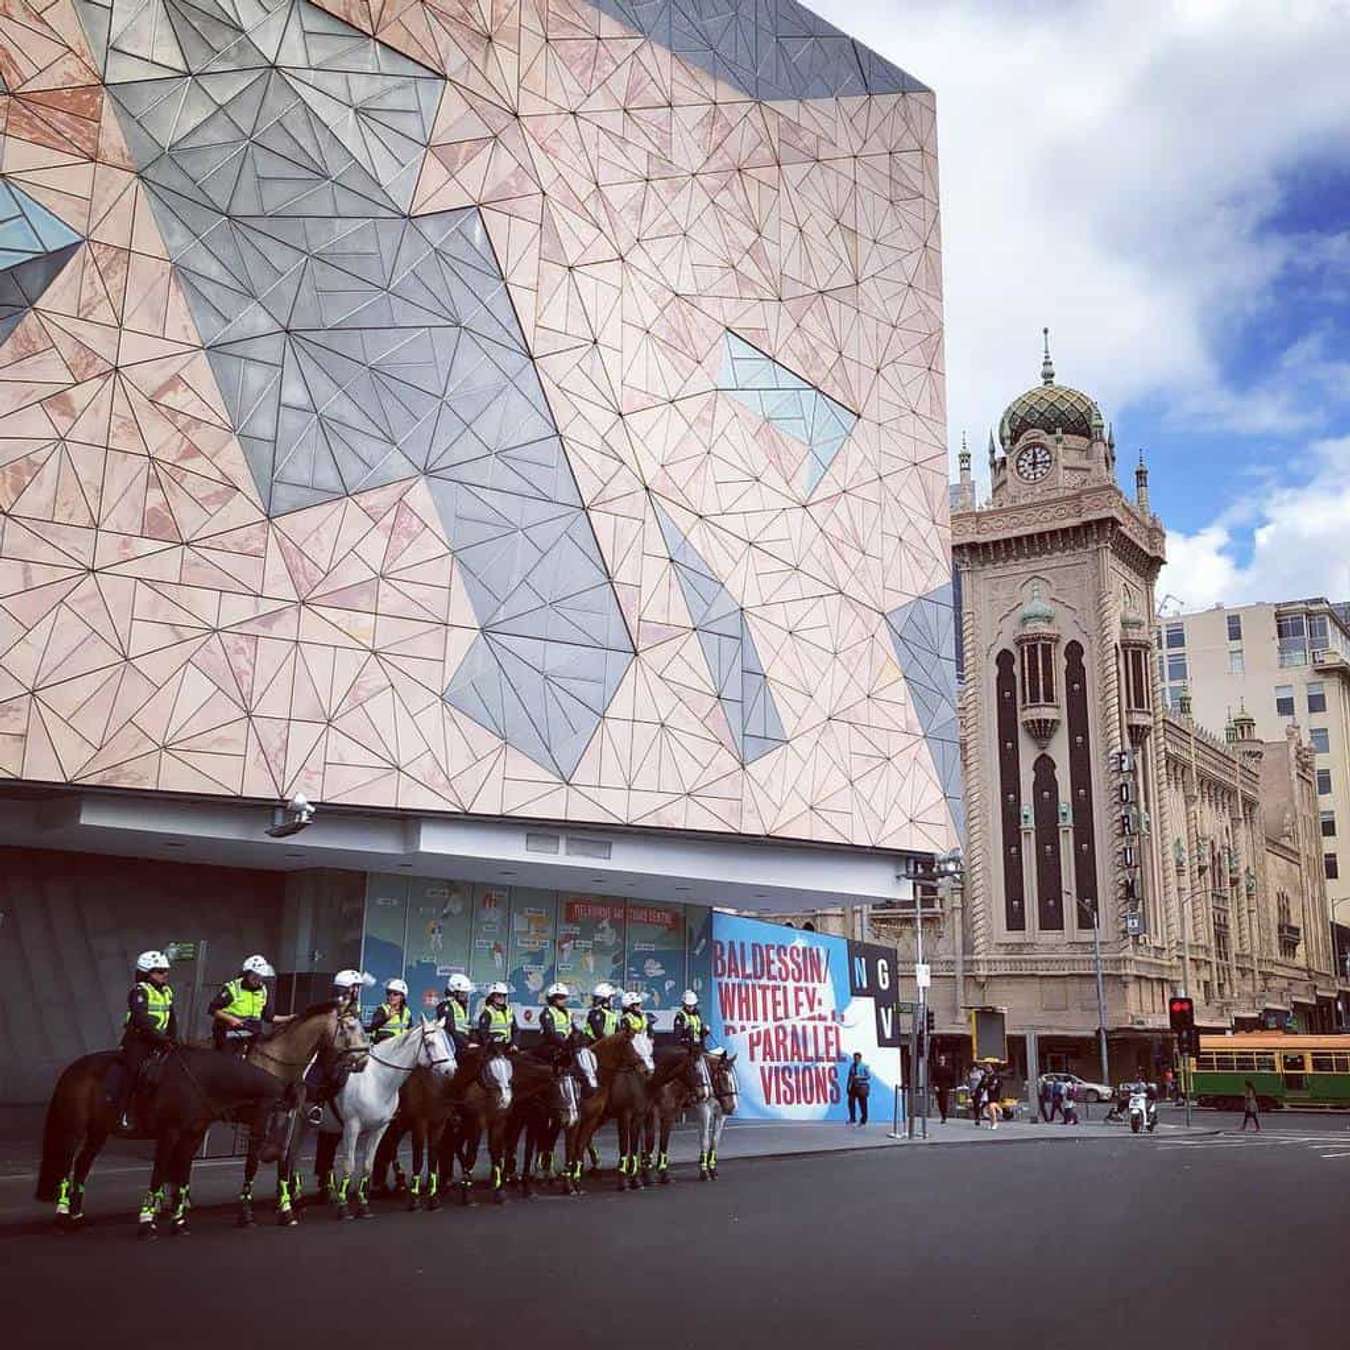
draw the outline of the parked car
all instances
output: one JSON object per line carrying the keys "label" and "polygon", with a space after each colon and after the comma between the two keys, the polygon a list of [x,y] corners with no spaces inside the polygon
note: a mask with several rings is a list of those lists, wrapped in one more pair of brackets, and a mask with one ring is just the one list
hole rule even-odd
{"label": "parked car", "polygon": [[1086,1081],[1074,1074],[1062,1072],[1051,1072],[1041,1075],[1039,1082],[1044,1083],[1057,1081],[1074,1084],[1076,1100],[1093,1104],[1114,1099],[1115,1094],[1114,1088],[1104,1084]]}

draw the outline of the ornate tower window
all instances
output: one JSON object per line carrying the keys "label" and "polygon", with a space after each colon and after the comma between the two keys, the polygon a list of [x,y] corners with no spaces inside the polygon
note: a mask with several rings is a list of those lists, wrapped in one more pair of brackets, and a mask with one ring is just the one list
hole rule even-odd
{"label": "ornate tower window", "polygon": [[1126,607],[1120,622],[1120,644],[1123,664],[1122,697],[1127,732],[1133,745],[1137,748],[1147,739],[1152,726],[1150,664],[1150,647],[1145,620],[1133,609],[1132,603]]}
{"label": "ornate tower window", "polygon": [[1020,659],[1020,723],[1038,744],[1044,747],[1055,733],[1060,721],[1060,710],[1056,678],[1057,648],[1060,640],[1053,608],[1041,598],[1040,582],[1033,583],[1032,597],[1023,606],[1020,617],[1020,630],[1016,638]]}
{"label": "ornate tower window", "polygon": [[996,690],[1001,834],[1002,838],[1005,899],[1005,927],[1010,932],[1025,932],[1026,922],[1021,837],[1020,756],[1016,684],[1016,663],[1013,653],[1005,649],[996,658]]}

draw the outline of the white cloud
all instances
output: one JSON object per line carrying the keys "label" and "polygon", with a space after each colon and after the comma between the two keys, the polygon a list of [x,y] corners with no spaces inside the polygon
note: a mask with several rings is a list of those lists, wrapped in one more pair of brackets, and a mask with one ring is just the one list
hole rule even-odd
{"label": "white cloud", "polygon": [[1270,486],[1263,494],[1245,499],[1240,506],[1257,520],[1250,539],[1250,555],[1244,565],[1237,562],[1239,539],[1235,524],[1222,521],[1190,535],[1172,532],[1168,535],[1168,562],[1158,583],[1158,596],[1175,595],[1187,610],[1209,606],[1215,602],[1242,603],[1324,595],[1333,600],[1350,600],[1350,547],[1346,547],[1350,523],[1350,436],[1312,443],[1308,457],[1314,467],[1310,480],[1295,486]]}
{"label": "white cloud", "polygon": [[[977,454],[1008,400],[1038,378],[1040,326],[1049,324],[1058,377],[1094,395],[1115,424],[1122,450],[1149,442],[1150,426],[1119,420],[1118,409],[1147,398],[1169,425],[1243,437],[1231,478],[1216,484],[1215,522],[1193,536],[1172,535],[1171,590],[1184,583],[1199,603],[1251,594],[1350,592],[1337,550],[1319,530],[1329,501],[1350,521],[1350,498],[1327,474],[1325,455],[1284,455],[1274,485],[1255,497],[1242,458],[1258,458],[1263,438],[1340,434],[1331,410],[1350,405],[1348,370],[1308,335],[1264,373],[1239,386],[1225,379],[1221,358],[1239,327],[1279,313],[1287,280],[1319,267],[1343,286],[1350,237],[1279,235],[1268,229],[1291,168],[1350,160],[1350,86],[1344,60],[1350,9],[1342,0],[1291,0],[1279,5],[1223,0],[1141,5],[1108,0],[1034,4],[981,0],[808,0],[813,8],[936,89],[939,121],[950,444],[966,429]],[[1234,517],[1256,517],[1253,560],[1237,562]],[[1165,481],[1170,465],[1154,460],[1155,482]]]}

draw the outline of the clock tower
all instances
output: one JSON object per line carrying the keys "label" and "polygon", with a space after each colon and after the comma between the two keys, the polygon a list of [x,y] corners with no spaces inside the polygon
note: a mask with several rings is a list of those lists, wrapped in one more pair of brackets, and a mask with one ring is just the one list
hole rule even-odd
{"label": "clock tower", "polygon": [[960,726],[967,799],[966,880],[962,1006],[1007,1007],[1009,1023],[1063,1046],[1083,1038],[1094,1061],[1097,1020],[1093,924],[1098,924],[1111,1040],[1155,1022],[1171,990],[1162,848],[1161,719],[1151,642],[1155,579],[1164,560],[1164,530],[1147,505],[1146,472],[1140,468],[1133,501],[1115,483],[1115,444],[1094,399],[1056,381],[1047,334],[1040,383],[1010,402],[989,442],[990,499],[976,510],[972,487],[953,496],[953,558],[960,601]]}

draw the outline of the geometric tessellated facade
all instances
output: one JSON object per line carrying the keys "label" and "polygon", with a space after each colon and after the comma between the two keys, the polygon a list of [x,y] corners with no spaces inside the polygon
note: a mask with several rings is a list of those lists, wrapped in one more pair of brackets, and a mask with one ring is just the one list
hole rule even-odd
{"label": "geometric tessellated facade", "polygon": [[949,848],[961,821],[954,710],[934,101],[926,87],[789,0],[0,0],[0,776],[42,782],[273,800],[295,794],[357,806],[656,827],[899,849]]}

